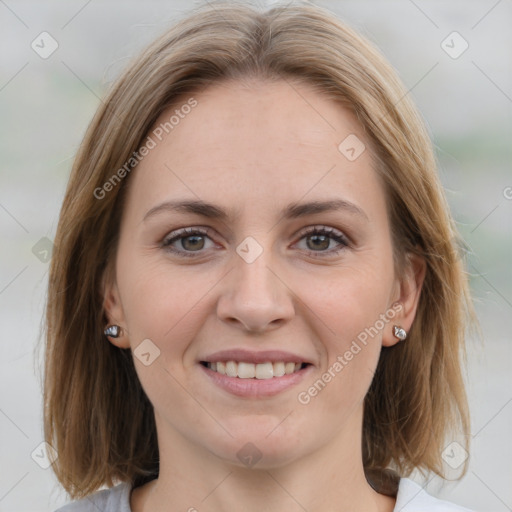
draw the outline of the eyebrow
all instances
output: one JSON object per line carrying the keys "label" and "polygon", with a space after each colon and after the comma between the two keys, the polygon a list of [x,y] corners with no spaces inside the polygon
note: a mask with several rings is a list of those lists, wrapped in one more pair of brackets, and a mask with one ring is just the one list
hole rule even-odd
{"label": "eyebrow", "polygon": [[[230,217],[234,218],[239,217],[240,211],[234,209],[227,211],[221,207],[201,200],[179,200],[175,201],[167,201],[152,208],[144,215],[143,222],[158,214],[165,212],[190,213],[212,219],[227,221]],[[353,203],[342,199],[334,199],[323,201],[314,201],[303,203],[294,202],[287,205],[281,213],[284,219],[288,220],[331,211],[345,211],[349,213],[360,217],[366,220],[369,220],[365,212],[359,207]]]}

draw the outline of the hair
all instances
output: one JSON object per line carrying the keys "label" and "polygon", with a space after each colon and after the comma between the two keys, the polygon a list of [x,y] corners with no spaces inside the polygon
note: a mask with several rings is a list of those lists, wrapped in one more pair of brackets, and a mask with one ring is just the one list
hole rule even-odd
{"label": "hair", "polygon": [[403,272],[409,256],[416,253],[426,260],[426,273],[415,318],[406,342],[382,349],[374,378],[364,401],[362,456],[366,475],[386,475],[391,470],[405,478],[415,469],[445,476],[441,456],[448,434],[462,432],[461,442],[467,450],[469,418],[463,375],[465,327],[474,317],[464,265],[458,249],[458,237],[440,181],[431,140],[421,118],[392,67],[373,45],[324,9],[303,2],[262,11],[244,3],[216,3],[191,12],[163,34],[129,65],[108,93],[89,126],[76,156],[61,210],[50,269],[46,317],[46,343],[44,389],[44,431],[46,440],[59,454],[53,465],[57,478],[72,498],[81,498],[106,485],[110,487],[117,481],[130,481],[135,487],[158,476],[159,456],[153,408],[138,380],[130,349],[118,349],[103,335],[106,319],[103,303],[103,284],[114,263],[129,172],[98,199],[98,192],[133,156],[162,112],[182,98],[221,81],[248,79],[299,81],[310,85],[351,110],[358,118],[370,147],[376,172],[383,182],[387,201],[396,271]]}

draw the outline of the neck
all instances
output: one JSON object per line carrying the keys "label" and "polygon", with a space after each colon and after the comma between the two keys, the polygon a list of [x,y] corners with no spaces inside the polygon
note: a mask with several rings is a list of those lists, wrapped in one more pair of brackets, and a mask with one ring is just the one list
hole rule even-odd
{"label": "neck", "polygon": [[190,442],[156,417],[159,436],[160,463],[159,478],[133,491],[131,500],[132,512],[164,512],[182,511],[214,512],[243,509],[248,512],[280,512],[284,510],[292,512],[348,511],[353,512],[390,512],[394,510],[395,499],[378,493],[368,484],[364,472],[361,455],[361,436],[354,440],[353,430],[346,429],[337,436],[310,454],[283,464],[259,468],[257,463],[251,468],[246,468],[229,461],[225,461]]}

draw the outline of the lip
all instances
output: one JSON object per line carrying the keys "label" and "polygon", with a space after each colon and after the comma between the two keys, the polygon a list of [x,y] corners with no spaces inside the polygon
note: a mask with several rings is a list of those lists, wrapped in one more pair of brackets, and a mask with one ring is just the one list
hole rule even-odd
{"label": "lip", "polygon": [[210,362],[222,362],[231,361],[252,363],[255,364],[269,362],[276,362],[280,361],[284,362],[305,363],[312,365],[312,361],[297,354],[289,352],[277,350],[263,351],[250,351],[246,349],[232,349],[216,352],[199,360],[201,361]]}
{"label": "lip", "polygon": [[[213,384],[230,393],[237,396],[249,398],[268,397],[276,395],[300,383],[314,368],[311,364],[293,373],[279,377],[273,377],[269,379],[244,379],[220,374],[198,363],[199,368],[203,371]],[[243,360],[247,363],[252,361]],[[265,362],[269,360],[264,361],[258,362]]]}

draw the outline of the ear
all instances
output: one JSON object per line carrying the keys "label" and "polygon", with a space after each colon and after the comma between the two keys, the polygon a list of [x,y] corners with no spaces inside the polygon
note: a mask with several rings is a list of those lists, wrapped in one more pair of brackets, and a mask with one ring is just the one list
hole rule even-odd
{"label": "ear", "polygon": [[387,324],[383,334],[382,346],[392,346],[401,341],[394,336],[394,325],[401,327],[408,333],[414,321],[426,272],[426,262],[424,258],[416,254],[409,253],[402,274],[398,279],[396,286],[395,298],[392,309],[396,312],[395,316]]}
{"label": "ear", "polygon": [[119,292],[113,270],[110,268],[105,271],[102,280],[103,305],[108,324],[109,325],[117,325],[121,327],[121,331],[120,336],[116,338],[108,337],[107,339],[114,345],[120,348],[130,348],[130,346],[125,319]]}

